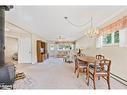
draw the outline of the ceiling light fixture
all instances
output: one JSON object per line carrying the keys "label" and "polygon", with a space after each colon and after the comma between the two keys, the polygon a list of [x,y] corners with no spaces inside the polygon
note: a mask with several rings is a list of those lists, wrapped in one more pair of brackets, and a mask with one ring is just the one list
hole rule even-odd
{"label": "ceiling light fixture", "polygon": [[57,39],[57,41],[64,41],[64,38],[61,36],[60,35]]}
{"label": "ceiling light fixture", "polygon": [[97,37],[99,34],[99,29],[98,28],[94,28],[93,25],[93,18],[91,16],[91,23],[90,21],[91,24],[90,29],[84,34],[86,35],[90,37],[90,38]]}

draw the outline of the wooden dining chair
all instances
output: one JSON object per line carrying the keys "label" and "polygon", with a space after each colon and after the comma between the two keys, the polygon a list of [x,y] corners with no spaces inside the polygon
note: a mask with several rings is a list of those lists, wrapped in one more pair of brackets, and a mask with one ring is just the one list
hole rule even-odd
{"label": "wooden dining chair", "polygon": [[96,55],[96,59],[100,60],[106,58],[102,55]]}
{"label": "wooden dining chair", "polygon": [[[96,85],[95,82],[98,77],[98,76],[103,78],[107,81],[108,87],[109,90],[110,88],[110,70],[111,64],[111,60],[103,59],[101,60],[100,61],[100,65],[99,63],[100,67],[99,69],[98,67],[98,63],[95,63],[94,65],[94,69],[89,68],[89,78],[90,78],[94,81],[93,82],[94,89],[96,89]],[[88,86],[89,84],[89,80],[88,81]]]}
{"label": "wooden dining chair", "polygon": [[[78,67],[78,60],[76,55],[74,55],[75,68],[74,72],[75,74]],[[79,55],[82,56],[87,56],[85,54],[81,54],[83,55]]]}
{"label": "wooden dining chair", "polygon": [[[100,64],[100,60],[104,59],[105,57],[102,55],[96,55],[96,59],[98,60],[98,64]],[[100,80],[100,77],[98,75],[98,80]],[[97,68],[100,68],[100,65],[98,65]]]}
{"label": "wooden dining chair", "polygon": [[78,78],[80,73],[86,73],[86,80],[88,77],[87,76],[88,72],[87,74],[88,63],[80,60],[78,58],[77,61],[77,78]]}

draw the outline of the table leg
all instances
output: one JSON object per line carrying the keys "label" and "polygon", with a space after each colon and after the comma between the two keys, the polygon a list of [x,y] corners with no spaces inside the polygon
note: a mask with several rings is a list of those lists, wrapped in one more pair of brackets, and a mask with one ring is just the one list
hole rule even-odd
{"label": "table leg", "polygon": [[[89,65],[87,65],[87,73],[86,71],[87,75],[86,78],[88,87],[89,85]],[[88,63],[87,62],[87,64],[88,64]]]}

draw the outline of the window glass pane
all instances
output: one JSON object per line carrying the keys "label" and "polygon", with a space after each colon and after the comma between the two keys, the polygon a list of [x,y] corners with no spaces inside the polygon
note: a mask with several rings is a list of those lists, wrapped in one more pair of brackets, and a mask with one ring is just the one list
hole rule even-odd
{"label": "window glass pane", "polygon": [[108,34],[104,36],[103,39],[103,43],[104,45],[109,44],[113,43],[112,42],[112,35],[110,34]]}
{"label": "window glass pane", "polygon": [[112,42],[112,35],[111,34],[107,34],[106,41],[107,44],[111,44]]}
{"label": "window glass pane", "polygon": [[63,50],[63,44],[58,44],[58,50]]}
{"label": "window glass pane", "polygon": [[103,36],[103,43],[104,45],[107,44],[106,41],[106,36]]}
{"label": "window glass pane", "polygon": [[59,43],[57,46],[57,50],[70,50],[70,47],[72,51],[74,48],[74,44],[72,43]]}
{"label": "window glass pane", "polygon": [[50,50],[53,51],[54,51],[55,47],[54,49],[54,44],[50,44]]}
{"label": "window glass pane", "polygon": [[116,31],[114,34],[114,43],[119,43],[119,31]]}

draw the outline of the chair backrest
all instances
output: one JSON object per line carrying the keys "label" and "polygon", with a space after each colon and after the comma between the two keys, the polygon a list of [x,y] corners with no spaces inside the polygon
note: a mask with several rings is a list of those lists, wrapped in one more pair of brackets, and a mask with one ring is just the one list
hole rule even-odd
{"label": "chair backrest", "polygon": [[87,62],[85,62],[81,60],[77,59],[77,65],[84,66],[88,66],[90,64]]}
{"label": "chair backrest", "polygon": [[80,56],[87,56],[84,54],[80,54]]}
{"label": "chair backrest", "polygon": [[106,58],[102,55],[96,55],[96,59],[100,60]]}
{"label": "chair backrest", "polygon": [[75,63],[77,63],[77,56],[75,54],[74,57]]}
{"label": "chair backrest", "polygon": [[77,58],[77,63],[80,64],[84,63],[84,62],[78,59]]}
{"label": "chair backrest", "polygon": [[101,65],[100,63],[101,70],[103,73],[103,71],[108,73],[109,75],[110,73],[111,62],[112,61],[107,59],[104,59],[100,60]]}

